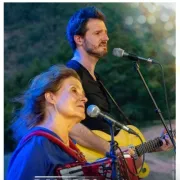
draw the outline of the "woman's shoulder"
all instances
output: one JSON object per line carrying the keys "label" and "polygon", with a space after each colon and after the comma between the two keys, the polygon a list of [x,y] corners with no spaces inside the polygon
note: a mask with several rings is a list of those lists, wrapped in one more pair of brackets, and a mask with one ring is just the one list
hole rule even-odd
{"label": "woman's shoulder", "polygon": [[[54,143],[53,143],[52,139],[56,139],[60,141],[61,141],[57,134],[56,134],[52,131],[48,129],[40,127],[36,127],[32,129],[31,129],[20,142],[18,146],[21,148],[21,146],[26,146],[27,149],[31,148],[29,149],[32,151],[36,151],[37,148],[38,152],[46,152],[45,150],[57,145]],[[43,149],[42,150],[42,151],[39,150]]]}

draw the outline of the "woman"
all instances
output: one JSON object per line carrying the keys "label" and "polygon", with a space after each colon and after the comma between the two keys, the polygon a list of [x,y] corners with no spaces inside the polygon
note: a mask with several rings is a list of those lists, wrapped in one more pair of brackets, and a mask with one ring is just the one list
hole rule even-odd
{"label": "woman", "polygon": [[[8,174],[8,179],[25,180],[23,179],[30,180],[34,179],[34,176],[53,176],[55,169],[58,165],[63,165],[77,161],[78,157],[73,156],[73,153],[78,150],[69,138],[69,132],[74,125],[84,119],[85,119],[85,104],[87,100],[78,75],[75,71],[64,66],[57,65],[52,67],[47,71],[35,77],[32,82],[29,88],[18,101],[23,103],[23,107],[19,112],[13,127],[17,137],[21,136],[24,130],[28,130],[24,138],[22,138],[13,154],[9,165]],[[61,140],[63,148],[54,143],[46,137],[39,135],[32,135],[33,133],[39,131],[54,137],[57,141]],[[73,152],[70,156],[68,152]]]}

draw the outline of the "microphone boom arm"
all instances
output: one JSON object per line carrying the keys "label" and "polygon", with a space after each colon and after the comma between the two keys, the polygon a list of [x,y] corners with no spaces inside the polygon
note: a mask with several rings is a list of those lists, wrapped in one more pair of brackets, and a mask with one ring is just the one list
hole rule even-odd
{"label": "microphone boom arm", "polygon": [[100,111],[99,115],[103,117],[104,119],[105,120],[109,123],[111,124],[112,123],[116,126],[128,132],[129,133],[136,135],[138,134],[132,129],[124,125],[117,121],[116,121],[112,118],[111,117],[101,113]]}

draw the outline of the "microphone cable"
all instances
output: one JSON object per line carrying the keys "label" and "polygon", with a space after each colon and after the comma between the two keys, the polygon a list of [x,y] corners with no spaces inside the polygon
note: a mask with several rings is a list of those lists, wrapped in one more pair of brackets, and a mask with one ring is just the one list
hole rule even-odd
{"label": "microphone cable", "polygon": [[162,80],[164,92],[165,101],[167,110],[167,112],[169,123],[170,128],[171,132],[173,132],[172,128],[172,124],[170,116],[170,112],[169,107],[167,95],[166,84],[165,85],[164,71],[163,66],[159,63],[156,64],[159,65],[161,70],[162,76]]}

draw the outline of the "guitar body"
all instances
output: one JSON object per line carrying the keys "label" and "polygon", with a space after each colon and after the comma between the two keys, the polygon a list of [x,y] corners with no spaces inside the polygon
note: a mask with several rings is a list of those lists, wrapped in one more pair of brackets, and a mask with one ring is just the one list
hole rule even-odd
{"label": "guitar body", "polygon": [[[122,130],[114,137],[115,141],[117,141],[119,146],[126,146],[132,145],[136,146],[140,144],[142,144],[141,143],[140,139],[136,136],[132,134],[130,134],[123,130]],[[102,158],[105,156],[102,154],[97,152],[79,145],[77,143],[77,146],[80,150],[85,156],[88,162],[93,162],[100,158]],[[144,162],[143,168],[140,174],[139,173],[139,178],[143,178],[147,177],[150,171],[150,169],[146,162],[145,164]],[[109,141],[111,140],[111,136],[110,135],[105,133],[101,131],[95,130],[93,130],[94,133],[107,141]],[[145,138],[144,137],[140,131],[139,129],[134,126],[130,125],[127,126],[132,129],[137,133],[138,133],[142,140],[145,142]]]}

